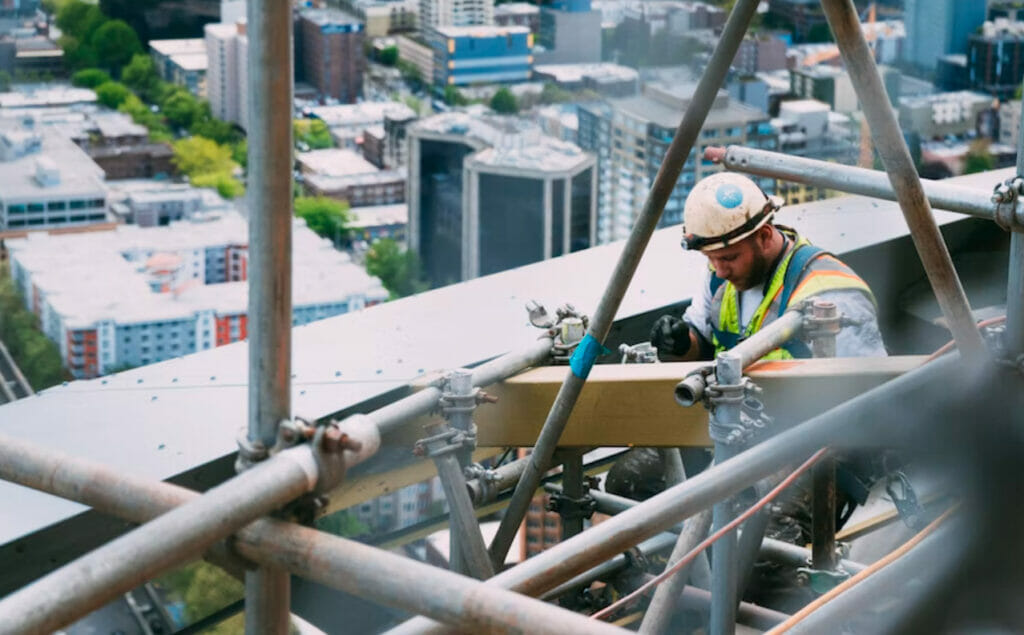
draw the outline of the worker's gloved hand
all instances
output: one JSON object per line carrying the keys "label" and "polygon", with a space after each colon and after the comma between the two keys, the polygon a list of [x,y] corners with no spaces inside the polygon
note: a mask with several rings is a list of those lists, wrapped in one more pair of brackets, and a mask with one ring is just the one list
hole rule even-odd
{"label": "worker's gloved hand", "polygon": [[680,357],[686,355],[691,346],[690,330],[686,322],[679,318],[669,315],[662,315],[654,324],[650,333],[650,342],[659,352],[668,353]]}

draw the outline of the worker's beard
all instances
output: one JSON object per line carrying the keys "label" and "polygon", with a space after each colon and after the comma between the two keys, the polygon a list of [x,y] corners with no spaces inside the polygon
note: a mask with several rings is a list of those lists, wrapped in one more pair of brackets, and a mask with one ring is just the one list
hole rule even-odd
{"label": "worker's beard", "polygon": [[750,267],[746,276],[739,280],[731,280],[732,284],[740,291],[745,291],[759,286],[763,286],[771,268],[772,263],[766,249],[756,240],[751,243],[752,254]]}

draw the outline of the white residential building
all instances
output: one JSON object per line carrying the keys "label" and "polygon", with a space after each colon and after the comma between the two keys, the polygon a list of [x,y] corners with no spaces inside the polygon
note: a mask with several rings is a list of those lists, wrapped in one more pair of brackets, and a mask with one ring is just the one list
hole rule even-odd
{"label": "white residential building", "polygon": [[419,0],[419,25],[421,30],[434,29],[442,27],[461,26],[491,26],[494,22],[494,0]]}
{"label": "white residential building", "polygon": [[247,128],[247,113],[246,100],[248,80],[247,73],[247,58],[248,42],[245,21],[230,23],[207,24],[204,28],[208,65],[206,76],[206,92],[214,117],[237,124],[243,128]]}

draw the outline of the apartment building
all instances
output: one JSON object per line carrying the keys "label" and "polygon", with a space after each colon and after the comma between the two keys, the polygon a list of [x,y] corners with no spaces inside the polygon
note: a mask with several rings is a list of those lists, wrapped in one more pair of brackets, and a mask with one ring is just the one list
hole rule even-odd
{"label": "apartment building", "polygon": [[204,38],[206,45],[208,64],[206,76],[206,92],[212,114],[218,118],[246,128],[248,119],[247,106],[247,89],[248,79],[247,62],[248,40],[244,20],[236,23],[225,23],[207,24],[204,28]]}
{"label": "apartment building", "polygon": [[[24,296],[28,308],[38,315],[43,332],[59,346],[64,363],[75,378],[91,378],[124,368],[145,365],[245,339],[247,335],[248,286],[247,281],[247,224],[238,213],[180,222],[161,227],[118,226],[114,231],[72,235],[33,234],[27,238],[8,241],[12,277]],[[296,219],[293,229],[293,324],[303,324],[385,301],[389,295],[379,282]]]}
{"label": "apartment building", "polygon": [[296,45],[302,48],[300,58],[304,79],[315,87],[323,102],[336,101],[342,103],[354,103],[362,94],[362,80],[366,65],[366,57],[363,48],[365,33],[364,24],[357,18],[335,9],[310,9],[300,12],[297,27],[299,36]]}

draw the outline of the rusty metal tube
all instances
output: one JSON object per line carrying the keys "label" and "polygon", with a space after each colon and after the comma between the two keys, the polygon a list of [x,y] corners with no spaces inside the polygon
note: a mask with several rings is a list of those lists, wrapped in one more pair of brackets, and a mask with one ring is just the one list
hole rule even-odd
{"label": "rusty metal tube", "polygon": [[615,316],[686,161],[691,151],[759,4],[758,0],[736,0],[719,40],[670,144],[643,207],[627,240],[605,291],[591,319],[588,332],[574,357],[578,361],[566,376],[546,419],[524,472],[517,486],[490,548],[492,562],[502,564],[543,476],[550,467],[552,456],[585,382],[591,366],[599,353],[610,330]]}
{"label": "rusty metal tube", "polygon": [[890,103],[872,53],[867,44],[852,0],[822,0],[821,4],[870,127],[872,138],[885,167],[910,231],[913,241],[946,321],[960,350],[966,359],[982,359],[986,354],[986,348],[972,316],[968,301],[932,212]]}
{"label": "rusty metal tube", "polygon": [[[430,616],[470,632],[603,633],[622,633],[619,629],[497,587],[483,585],[471,579],[358,543],[279,520],[259,519],[242,528],[231,541],[239,553],[255,563],[277,570],[289,572],[385,605]],[[196,503],[206,497],[182,487],[123,474],[103,464],[60,453],[13,438],[0,436],[0,477],[65,498],[96,507],[100,511],[141,523]],[[33,631],[35,623],[9,620],[4,612],[0,623],[20,625],[14,632]],[[271,459],[257,469],[273,464]]]}

